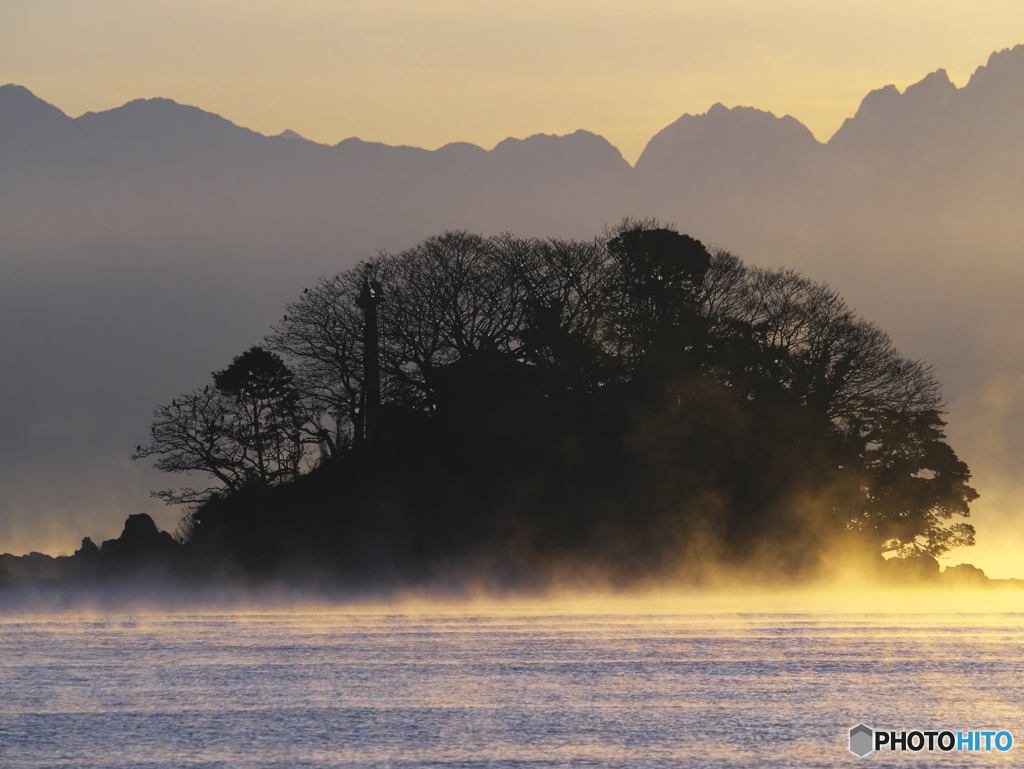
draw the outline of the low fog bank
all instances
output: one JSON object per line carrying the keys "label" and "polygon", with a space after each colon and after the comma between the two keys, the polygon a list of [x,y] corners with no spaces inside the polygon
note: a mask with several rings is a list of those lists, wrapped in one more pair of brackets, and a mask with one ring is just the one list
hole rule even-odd
{"label": "low fog bank", "polygon": [[144,514],[131,515],[119,537],[96,546],[88,537],[73,555],[55,557],[35,552],[24,556],[0,555],[0,612],[75,610],[229,611],[234,612],[347,610],[351,611],[544,611],[614,613],[701,611],[771,612],[784,610],[837,612],[1018,611],[1024,598],[1024,580],[991,578],[970,563],[941,567],[936,559],[926,556],[898,559],[866,558],[862,551],[852,552],[837,544],[810,567],[795,573],[777,553],[762,553],[739,562],[713,556],[707,541],[668,564],[639,553],[631,564],[606,560],[599,555],[556,558],[535,552],[448,559],[412,567],[380,558],[353,569],[308,558],[276,563],[272,569],[250,569],[229,556],[176,541]]}
{"label": "low fog bank", "polygon": [[56,612],[99,614],[114,612],[151,613],[311,614],[335,612],[390,615],[457,614],[492,615],[632,615],[817,613],[826,614],[898,614],[1020,612],[1024,598],[1024,580],[987,578],[981,570],[965,565],[939,569],[930,563],[878,569],[848,564],[825,574],[795,580],[756,568],[712,567],[708,563],[702,577],[652,577],[628,583],[608,579],[598,568],[551,568],[527,581],[478,569],[471,575],[459,569],[426,582],[368,579],[347,587],[338,579],[296,568],[287,576],[250,581],[223,575],[205,576],[148,570],[85,578],[67,558],[51,559],[35,554],[15,560],[9,555],[1,556],[0,618],[38,613],[51,617]]}

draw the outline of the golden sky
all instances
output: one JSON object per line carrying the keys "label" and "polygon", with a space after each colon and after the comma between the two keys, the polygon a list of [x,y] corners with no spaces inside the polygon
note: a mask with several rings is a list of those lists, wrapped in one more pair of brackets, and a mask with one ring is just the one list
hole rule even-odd
{"label": "golden sky", "polygon": [[903,88],[942,66],[961,87],[992,51],[1024,42],[1024,3],[1019,0],[597,0],[85,0],[0,0],[0,82],[18,82],[71,115],[114,107],[134,98],[164,96],[220,114],[236,123],[271,135],[290,127],[311,139],[331,144],[348,137],[435,148],[451,141],[469,141],[490,148],[506,136],[570,132],[582,127],[607,137],[633,163],[651,136],[684,113],[701,113],[714,103],[752,106],[796,117],[826,141],[869,90],[891,83]]}

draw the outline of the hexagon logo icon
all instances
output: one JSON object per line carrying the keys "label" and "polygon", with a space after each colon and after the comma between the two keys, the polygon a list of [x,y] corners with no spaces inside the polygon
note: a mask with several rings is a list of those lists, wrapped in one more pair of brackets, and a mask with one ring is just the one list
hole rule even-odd
{"label": "hexagon logo icon", "polygon": [[849,750],[861,758],[873,751],[873,730],[869,727],[863,724],[859,724],[849,730]]}

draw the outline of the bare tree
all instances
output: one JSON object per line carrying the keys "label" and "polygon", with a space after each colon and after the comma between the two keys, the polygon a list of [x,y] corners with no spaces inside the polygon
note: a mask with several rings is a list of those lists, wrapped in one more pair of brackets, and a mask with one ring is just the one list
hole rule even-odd
{"label": "bare tree", "polygon": [[301,436],[301,414],[297,408],[298,394],[292,382],[291,373],[278,356],[259,347],[254,347],[237,357],[224,371],[214,373],[214,383],[181,395],[155,410],[148,444],[137,447],[132,459],[155,457],[154,468],[176,474],[207,476],[208,486],[159,490],[153,494],[169,503],[200,504],[216,492],[236,492],[247,484],[272,485],[298,477],[305,451]]}
{"label": "bare tree", "polygon": [[311,431],[310,436],[322,446],[321,452],[327,456],[337,456],[359,430],[364,377],[363,364],[363,313],[358,304],[362,279],[369,266],[361,265],[355,269],[319,281],[313,288],[305,289],[299,299],[288,305],[283,320],[274,326],[265,343],[269,348],[293,361],[295,386],[301,394],[300,406],[304,409],[304,423]]}

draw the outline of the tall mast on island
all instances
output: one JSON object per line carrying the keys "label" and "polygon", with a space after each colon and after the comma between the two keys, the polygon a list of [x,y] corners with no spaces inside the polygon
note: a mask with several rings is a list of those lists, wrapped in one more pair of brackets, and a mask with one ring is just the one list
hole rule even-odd
{"label": "tall mast on island", "polygon": [[382,287],[378,281],[371,279],[369,272],[364,275],[363,285],[357,304],[364,312],[364,380],[362,397],[363,405],[361,424],[361,433],[362,442],[372,446],[377,440],[379,431],[379,415],[381,402],[380,381],[378,314],[377,307],[382,301]]}

